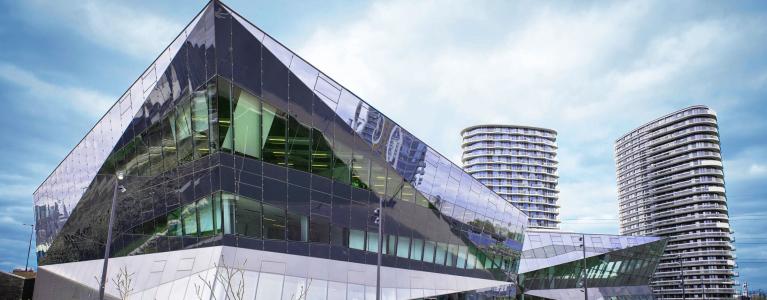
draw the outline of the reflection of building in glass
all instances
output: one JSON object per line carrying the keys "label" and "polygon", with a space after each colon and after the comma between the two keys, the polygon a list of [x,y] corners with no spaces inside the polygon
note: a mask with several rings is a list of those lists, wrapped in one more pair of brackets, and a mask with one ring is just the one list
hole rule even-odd
{"label": "reflection of building in glass", "polygon": [[509,125],[476,125],[464,129],[461,133],[463,140],[463,162],[464,170],[497,193],[514,204],[528,215],[530,228],[559,229],[559,213],[557,181],[556,134],[555,130],[533,127]]}
{"label": "reflection of building in glass", "polygon": [[[123,265],[137,277],[131,297],[145,299],[210,298],[210,289],[203,288],[222,272],[236,270],[244,281],[230,282],[235,290],[241,285],[246,299],[363,299],[375,294],[378,245],[382,251],[382,291],[384,299],[415,298],[460,291],[486,289],[506,295],[516,293],[515,283],[527,218],[525,214],[408,132],[219,2],[213,0],[127,91],[35,192],[39,272],[35,296],[40,299],[87,298],[98,290],[93,277],[100,272],[107,232],[108,214],[117,172],[127,176],[120,183],[127,191],[118,194],[109,272],[112,279]],[[383,235],[379,237],[375,209],[383,203]],[[212,292],[219,299],[232,290],[219,281]],[[115,286],[107,285],[107,293],[116,296]]]}
{"label": "reflection of building in glass", "polygon": [[[584,273],[584,265],[586,270],[585,284],[588,288],[589,299],[654,299],[649,284],[663,251],[666,241],[657,237],[629,236],[572,233],[530,230],[526,232],[521,264],[519,269],[521,290],[524,294],[549,299],[583,299]],[[585,238],[585,253],[583,247]]]}
{"label": "reflection of building in glass", "polygon": [[[639,127],[617,140],[615,146],[621,233],[629,235],[650,234],[669,238],[665,254],[655,274],[653,289],[661,299],[699,298],[712,299],[732,299],[734,294],[734,256],[729,223],[716,113],[705,106],[697,105],[671,113]],[[684,290],[682,290],[682,276],[684,276]]]}

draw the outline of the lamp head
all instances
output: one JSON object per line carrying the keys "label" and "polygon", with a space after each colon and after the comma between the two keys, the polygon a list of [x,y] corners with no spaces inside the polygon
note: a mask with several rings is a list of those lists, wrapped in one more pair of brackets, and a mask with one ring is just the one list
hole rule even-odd
{"label": "lamp head", "polygon": [[123,180],[124,178],[124,173],[123,171],[119,171],[117,174],[117,179],[119,180]]}

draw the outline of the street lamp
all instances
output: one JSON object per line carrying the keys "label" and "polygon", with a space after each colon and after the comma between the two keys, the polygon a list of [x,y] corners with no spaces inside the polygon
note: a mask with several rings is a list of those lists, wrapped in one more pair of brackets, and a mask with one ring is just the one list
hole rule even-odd
{"label": "street lamp", "polygon": [[34,225],[32,224],[22,224],[25,226],[30,226],[31,228],[31,230],[29,242],[27,254],[27,257],[25,267],[25,271],[28,271],[28,264],[31,250],[31,246],[32,238],[34,231]]}
{"label": "street lamp", "polygon": [[583,233],[580,238],[583,256],[582,263],[582,275],[581,273],[582,278],[584,293],[584,299],[588,300],[588,289],[587,278],[586,257],[586,256],[585,233],[584,235]]}
{"label": "street lamp", "polygon": [[112,238],[112,231],[115,211],[116,201],[118,190],[121,192],[125,192],[125,188],[118,183],[124,179],[124,172],[118,172],[115,176],[116,178],[114,186],[113,195],[111,205],[108,227],[107,238],[105,248],[104,260],[101,279],[100,283],[99,298],[100,300],[104,299],[105,288],[106,282],[106,277],[108,266],[108,261],[110,253],[111,242]]}

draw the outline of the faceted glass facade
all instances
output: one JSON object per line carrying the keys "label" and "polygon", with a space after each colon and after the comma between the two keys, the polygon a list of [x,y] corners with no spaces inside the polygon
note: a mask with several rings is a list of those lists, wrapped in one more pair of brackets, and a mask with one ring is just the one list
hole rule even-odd
{"label": "faceted glass facade", "polygon": [[537,231],[528,231],[526,235],[519,278],[520,290],[527,296],[535,296],[554,299],[570,299],[583,297],[584,276],[590,299],[652,299],[652,292],[649,287],[650,281],[666,245],[666,240],[655,237],[606,235]]}
{"label": "faceted glass facade", "polygon": [[[35,192],[38,261],[41,266],[88,261],[103,257],[111,199],[117,172],[126,174],[120,183],[127,191],[118,195],[111,255],[119,258],[221,246],[365,265],[375,264],[378,245],[382,245],[384,267],[499,281],[514,281],[527,222],[526,215],[427,145],[219,2],[211,2],[113,107]],[[382,205],[382,235],[379,239],[374,210]]]}
{"label": "faceted glass facade", "polygon": [[558,182],[556,150],[556,134],[554,130],[524,126],[506,125],[477,125],[464,129],[461,133],[463,140],[463,154],[462,158],[464,170],[507,200],[513,203],[528,215],[530,228],[559,229],[559,213],[557,180]]}

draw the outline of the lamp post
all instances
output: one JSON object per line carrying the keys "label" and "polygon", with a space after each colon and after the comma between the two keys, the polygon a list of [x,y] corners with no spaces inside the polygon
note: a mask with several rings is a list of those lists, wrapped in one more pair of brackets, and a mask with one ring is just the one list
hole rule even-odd
{"label": "lamp post", "polygon": [[31,227],[31,231],[30,235],[26,262],[24,271],[28,271],[28,265],[31,249],[31,247],[32,237],[34,233],[34,225],[32,224],[22,224],[25,226],[29,226]]}
{"label": "lamp post", "polygon": [[583,270],[582,274],[584,293],[584,299],[588,300],[588,287],[587,280],[586,251],[585,238],[585,234],[581,235],[583,257],[582,264]]}
{"label": "lamp post", "polygon": [[106,277],[108,266],[108,261],[110,253],[111,242],[112,236],[112,231],[115,211],[116,201],[118,190],[125,191],[124,187],[119,185],[119,183],[124,177],[124,172],[118,172],[116,176],[115,181],[109,219],[107,237],[105,248],[104,260],[100,284],[99,297],[100,300],[104,299],[105,288],[106,282]]}

